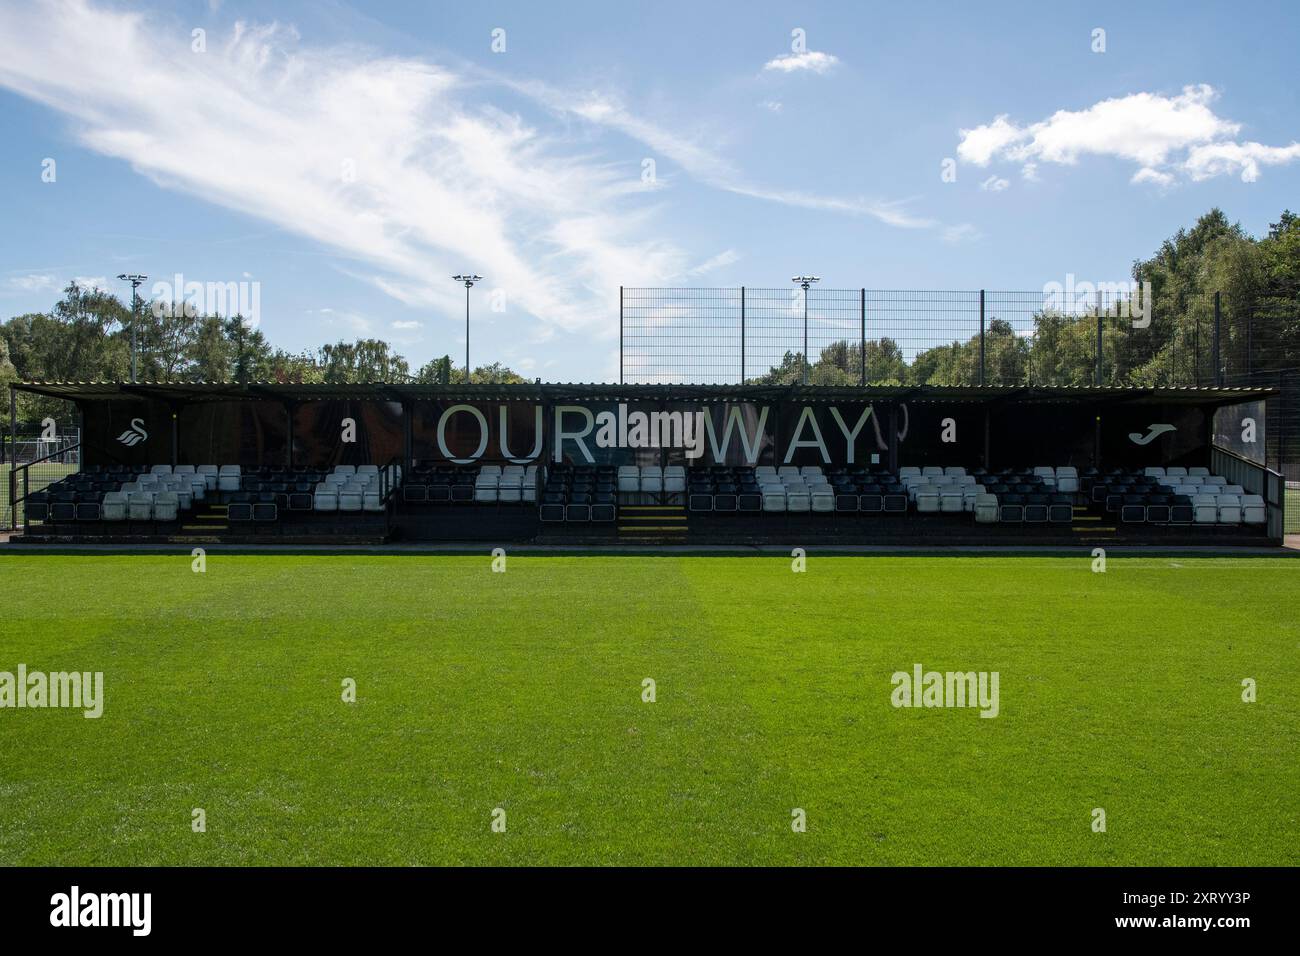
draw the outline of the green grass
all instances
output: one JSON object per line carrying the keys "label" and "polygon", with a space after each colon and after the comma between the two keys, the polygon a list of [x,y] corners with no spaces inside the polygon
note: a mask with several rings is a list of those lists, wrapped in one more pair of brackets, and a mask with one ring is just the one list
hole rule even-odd
{"label": "green grass", "polygon": [[[172,557],[0,556],[6,619],[0,629],[0,670],[103,670],[107,705],[99,721],[68,710],[0,710],[0,863],[37,864],[1298,864],[1300,815],[1300,564],[1284,559],[1112,559],[1106,574],[1090,573],[1090,558],[810,558],[806,574],[792,574],[788,558],[511,557],[506,574],[491,573],[488,557],[209,555],[206,574],[191,573],[188,553]],[[893,709],[890,676],[919,662],[937,670],[999,671],[1001,715],[991,720],[964,709]],[[1258,680],[1258,703],[1241,702],[1242,678]],[[206,809],[207,833],[190,831],[193,807]],[[1107,833],[1091,832],[1092,808],[1106,809]],[[791,832],[793,807],[807,811],[808,832]],[[490,832],[494,807],[507,810],[507,832]],[[341,702],[341,681],[356,679],[358,702]],[[641,702],[643,678],[657,681],[657,702]]]}

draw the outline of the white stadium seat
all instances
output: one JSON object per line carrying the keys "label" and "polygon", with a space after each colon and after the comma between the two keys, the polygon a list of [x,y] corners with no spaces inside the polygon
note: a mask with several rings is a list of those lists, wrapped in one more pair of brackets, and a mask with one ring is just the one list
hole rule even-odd
{"label": "white stadium seat", "polygon": [[1218,510],[1216,496],[1208,494],[1198,494],[1193,497],[1194,517],[1194,522],[1198,524],[1212,524],[1218,522]]}
{"label": "white stadium seat", "polygon": [[979,494],[976,499],[974,508],[975,520],[980,523],[997,523],[1000,517],[1000,509],[997,497],[991,494]]}
{"label": "white stadium seat", "polygon": [[154,496],[153,503],[153,519],[160,521],[172,521],[177,520],[179,504],[177,493],[169,491],[163,491]]}
{"label": "white stadium seat", "polygon": [[217,488],[222,491],[240,491],[241,470],[239,465],[222,465],[220,467]]}
{"label": "white stadium seat", "polygon": [[338,512],[338,486],[325,482],[317,484],[313,499],[313,510],[320,512]]}
{"label": "white stadium seat", "polygon": [[110,521],[121,521],[126,519],[128,495],[124,492],[107,492],[104,496],[101,503],[101,520]]}
{"label": "white stadium seat", "polygon": [[1264,524],[1267,519],[1267,512],[1265,502],[1261,495],[1246,495],[1241,498],[1242,519],[1245,524]]}
{"label": "white stadium seat", "polygon": [[915,497],[918,513],[938,513],[940,509],[940,495],[937,487],[930,485],[918,487]]}
{"label": "white stadium seat", "polygon": [[1218,520],[1219,524],[1240,524],[1242,519],[1242,506],[1241,497],[1235,494],[1222,494],[1217,496]]}
{"label": "white stadium seat", "polygon": [[149,491],[136,491],[129,494],[127,510],[129,518],[134,521],[139,520],[152,520],[153,512],[154,494]]}
{"label": "white stadium seat", "polygon": [[338,492],[338,511],[343,512],[358,512],[362,510],[363,504],[364,487],[360,484],[354,482],[344,485]]}

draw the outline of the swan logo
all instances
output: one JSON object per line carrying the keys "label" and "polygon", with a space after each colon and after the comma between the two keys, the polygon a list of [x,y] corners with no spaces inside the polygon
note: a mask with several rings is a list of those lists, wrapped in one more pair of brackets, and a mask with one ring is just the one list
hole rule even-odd
{"label": "swan logo", "polygon": [[117,437],[117,441],[129,447],[133,447],[148,438],[148,433],[145,429],[143,419],[136,418],[131,420],[131,427]]}
{"label": "swan logo", "polygon": [[1166,433],[1176,431],[1175,426],[1168,424],[1151,424],[1146,435],[1136,432],[1130,433],[1128,437],[1134,443],[1141,446],[1147,445],[1161,435]]}

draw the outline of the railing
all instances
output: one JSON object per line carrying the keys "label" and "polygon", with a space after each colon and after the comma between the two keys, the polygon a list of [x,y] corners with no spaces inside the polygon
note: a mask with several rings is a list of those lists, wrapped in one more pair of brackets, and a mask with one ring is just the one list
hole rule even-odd
{"label": "railing", "polygon": [[[20,507],[31,493],[41,491],[55,482],[80,469],[80,441],[26,463],[10,465],[6,484],[8,499],[7,508],[0,510],[0,518],[8,522],[3,526],[15,531],[21,526],[25,534],[28,528],[26,509]],[[33,468],[37,469],[36,474],[31,473]]]}
{"label": "railing", "polygon": [[1224,477],[1232,484],[1239,485],[1248,492],[1263,497],[1267,508],[1267,533],[1270,538],[1280,542],[1285,536],[1286,484],[1283,474],[1244,458],[1214,444],[1211,448],[1211,469],[1213,473]]}

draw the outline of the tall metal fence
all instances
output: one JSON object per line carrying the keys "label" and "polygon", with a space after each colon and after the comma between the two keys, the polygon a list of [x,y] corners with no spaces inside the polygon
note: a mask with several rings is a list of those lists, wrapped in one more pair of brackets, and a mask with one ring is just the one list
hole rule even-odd
{"label": "tall metal fence", "polygon": [[1123,289],[1097,289],[1084,296],[1067,289],[1030,292],[826,289],[785,288],[623,288],[620,295],[620,382],[631,383],[893,385],[1168,386],[1261,386],[1279,389],[1280,395],[1269,403],[1265,434],[1266,465],[1285,474],[1295,503],[1288,511],[1288,531],[1300,531],[1300,297],[1236,297],[1220,292],[1185,294],[1160,289],[1152,298],[1130,297]]}
{"label": "tall metal fence", "polygon": [[1042,292],[836,289],[792,288],[622,288],[620,295],[620,365],[622,382],[728,384],[745,382],[841,384],[1209,385],[1284,367],[1300,367],[1300,303],[1295,299],[1259,299],[1240,304],[1219,293],[1156,297],[1150,301],[1106,288],[1081,295]]}

